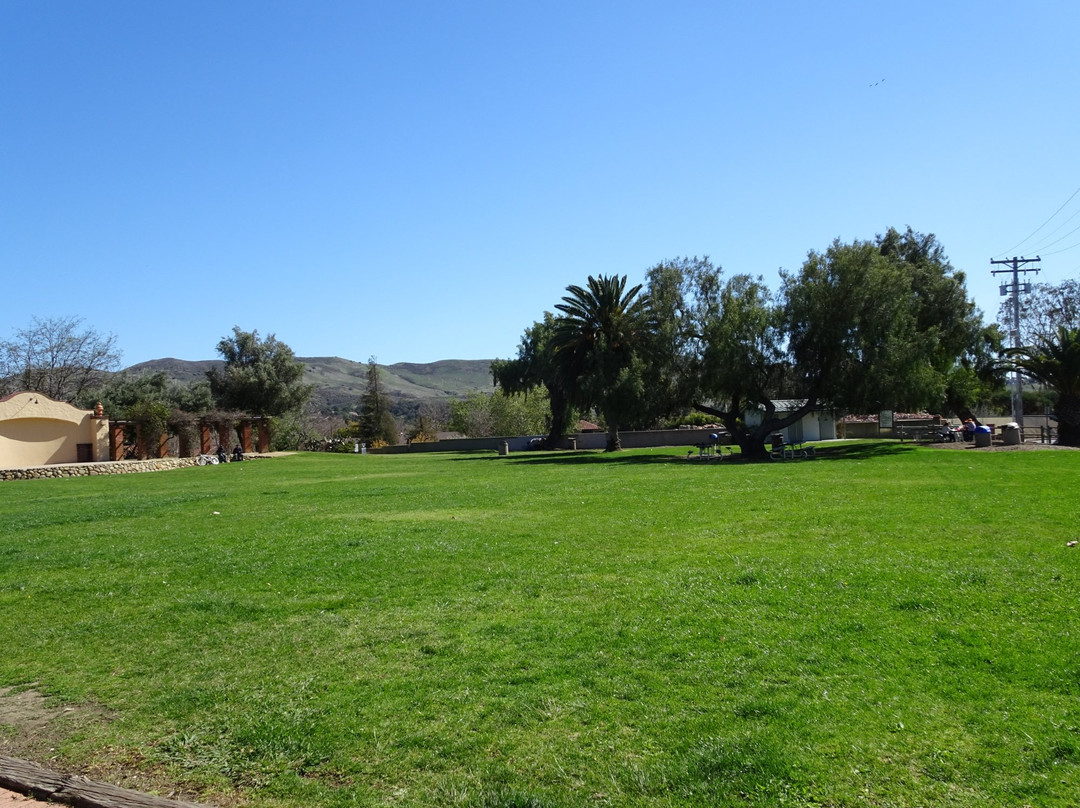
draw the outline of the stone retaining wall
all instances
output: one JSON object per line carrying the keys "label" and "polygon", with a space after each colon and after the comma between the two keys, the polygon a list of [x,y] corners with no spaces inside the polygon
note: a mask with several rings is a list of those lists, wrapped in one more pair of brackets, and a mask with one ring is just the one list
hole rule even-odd
{"label": "stone retaining wall", "polygon": [[0,480],[58,478],[114,474],[123,474],[160,471],[196,465],[196,459],[192,457],[184,458],[167,457],[158,459],[66,464],[9,469],[0,469]]}

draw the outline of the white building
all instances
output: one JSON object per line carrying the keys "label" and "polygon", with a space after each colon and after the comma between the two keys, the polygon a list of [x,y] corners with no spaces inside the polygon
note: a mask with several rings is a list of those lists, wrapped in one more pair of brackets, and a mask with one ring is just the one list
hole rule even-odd
{"label": "white building", "polygon": [[[832,410],[810,410],[798,421],[779,431],[783,434],[786,442],[797,443],[805,441],[832,440],[837,438],[836,415]],[[781,418],[791,414],[806,405],[806,399],[773,400],[776,417]],[[747,427],[755,427],[761,424],[764,416],[764,406],[745,411],[744,419]]]}

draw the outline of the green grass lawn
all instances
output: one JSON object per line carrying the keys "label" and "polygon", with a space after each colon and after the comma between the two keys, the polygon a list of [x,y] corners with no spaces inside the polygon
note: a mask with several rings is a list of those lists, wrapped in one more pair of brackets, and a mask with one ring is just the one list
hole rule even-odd
{"label": "green grass lawn", "polygon": [[0,686],[32,687],[71,711],[36,732],[0,724],[0,750],[53,766],[175,787],[210,802],[278,806],[899,806],[1076,805],[1080,782],[1080,548],[1066,545],[1079,537],[1080,452],[988,453],[868,443],[834,447],[812,462],[750,464],[688,461],[680,449],[601,454],[311,455],[150,474],[0,484]]}

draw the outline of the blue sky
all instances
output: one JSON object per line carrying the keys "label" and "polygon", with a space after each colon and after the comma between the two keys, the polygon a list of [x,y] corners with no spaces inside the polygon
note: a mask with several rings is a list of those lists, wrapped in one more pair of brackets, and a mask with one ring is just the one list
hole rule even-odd
{"label": "blue sky", "polygon": [[1057,282],[1080,275],[1080,188],[1079,5],[1065,2],[746,2],[153,2],[0,0],[0,269],[7,290],[0,298],[0,339],[37,317],[76,316],[117,337],[125,365],[160,357],[207,359],[234,325],[276,335],[302,356],[378,357],[380,363],[511,357],[524,329],[590,274],[626,274],[635,282],[664,258],[707,254],[727,271],[761,274],[774,285],[778,268],[798,270],[808,251],[906,226],[936,234],[989,320],[998,314],[998,280],[990,274],[992,257],[1042,254],[1040,281]]}

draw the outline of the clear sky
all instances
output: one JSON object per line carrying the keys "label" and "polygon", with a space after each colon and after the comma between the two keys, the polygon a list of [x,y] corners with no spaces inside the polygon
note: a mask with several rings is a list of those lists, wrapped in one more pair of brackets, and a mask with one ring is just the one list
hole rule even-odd
{"label": "clear sky", "polygon": [[37,317],[76,316],[118,338],[125,366],[157,357],[208,359],[233,326],[275,334],[301,356],[378,357],[380,363],[511,357],[523,330],[590,274],[627,274],[633,283],[664,258],[707,254],[727,271],[761,274],[774,286],[778,268],[798,270],[808,251],[906,226],[936,234],[988,319],[996,319],[999,297],[991,257],[1042,254],[1040,281],[1061,282],[1080,271],[1080,137],[1080,4],[1069,2],[689,2],[251,1],[0,0],[0,339]]}

